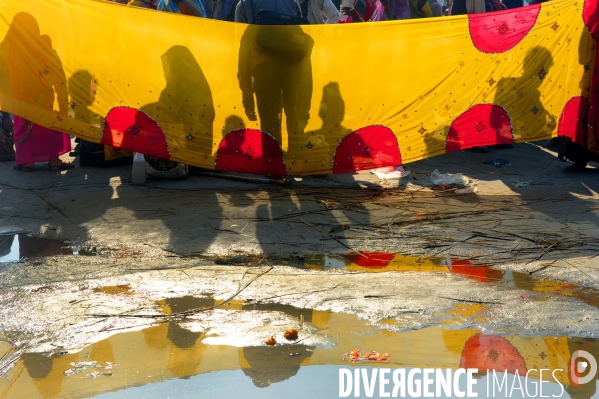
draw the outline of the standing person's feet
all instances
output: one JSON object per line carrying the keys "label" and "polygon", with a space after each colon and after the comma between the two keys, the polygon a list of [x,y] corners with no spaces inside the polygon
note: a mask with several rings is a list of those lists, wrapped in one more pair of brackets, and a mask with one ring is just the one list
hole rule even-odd
{"label": "standing person's feet", "polygon": [[35,171],[35,163],[26,163],[28,164],[14,165],[13,169],[15,170],[27,172],[31,172]]}
{"label": "standing person's feet", "polygon": [[73,168],[74,168],[74,164],[70,162],[65,162],[59,159],[60,158],[56,158],[51,160],[48,162],[48,167],[50,171],[56,171],[67,170]]}

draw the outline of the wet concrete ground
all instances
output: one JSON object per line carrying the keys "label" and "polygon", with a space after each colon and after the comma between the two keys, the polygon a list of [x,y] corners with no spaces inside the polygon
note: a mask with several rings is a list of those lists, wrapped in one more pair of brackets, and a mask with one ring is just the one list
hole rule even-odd
{"label": "wet concrete ground", "polygon": [[[182,181],[150,181],[144,186],[132,186],[128,168],[99,169],[77,168],[60,174],[43,170],[28,174],[13,172],[9,163],[0,163],[0,323],[2,333],[0,397],[89,397],[105,392],[114,392],[101,397],[166,397],[168,392],[179,392],[175,397],[192,397],[200,391],[214,397],[227,397],[243,391],[250,397],[306,396],[327,397],[337,393],[337,369],[342,365],[354,367],[340,356],[356,348],[390,353],[386,367],[424,367],[503,366],[501,353],[511,361],[511,372],[542,367],[567,369],[572,352],[583,347],[599,359],[599,223],[599,171],[592,167],[582,173],[571,173],[545,143],[520,145],[488,154],[454,153],[408,165],[413,174],[399,181],[381,182],[371,173],[298,179],[290,186],[260,186],[226,180],[194,176]],[[457,195],[454,187],[432,187],[428,175],[436,168],[443,173],[464,172],[478,189],[475,194]],[[570,397],[595,397],[597,380],[578,388],[567,371],[561,381]],[[511,166],[496,168],[481,162],[496,157],[509,159]],[[283,331],[297,327],[301,333],[297,343],[285,340]],[[263,343],[272,335],[279,343],[272,348]]]}

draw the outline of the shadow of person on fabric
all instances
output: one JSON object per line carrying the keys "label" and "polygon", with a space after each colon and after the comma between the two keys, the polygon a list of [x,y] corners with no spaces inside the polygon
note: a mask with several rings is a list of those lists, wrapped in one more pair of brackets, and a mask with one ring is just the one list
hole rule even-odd
{"label": "shadow of person on fabric", "polygon": [[[96,133],[98,140],[104,123],[104,117],[91,109],[96,99],[99,83],[94,75],[86,70],[77,70],[68,80],[69,106],[69,118],[75,119],[79,122],[89,126],[89,129]],[[132,153],[128,151],[107,147],[99,143],[93,143],[87,140],[80,138],[79,166],[109,167],[121,165],[129,165],[132,161]],[[81,134],[85,131],[81,129],[72,131],[76,134]]]}
{"label": "shadow of person on fabric", "polygon": [[[15,15],[0,46],[0,93],[7,97],[2,105],[3,111],[14,113],[15,119],[14,135],[16,150],[16,164],[32,168],[35,162],[49,162],[54,166],[59,166],[62,162],[57,158],[70,150],[70,139],[61,132],[67,130],[62,122],[66,121],[68,104],[65,73],[60,58],[54,48],[50,36],[41,33],[37,20],[30,14],[21,12]],[[35,122],[30,120],[35,114]],[[15,113],[11,110],[18,106]]]}
{"label": "shadow of person on fabric", "polygon": [[[335,150],[341,139],[333,139],[333,137],[339,137],[343,138],[351,133],[351,129],[344,127],[342,124],[345,117],[345,103],[341,95],[338,82],[330,82],[323,87],[322,98],[318,115],[322,121],[322,127],[318,130],[307,132],[302,147],[302,152],[305,153],[304,171],[313,172],[325,170],[332,166]],[[360,166],[354,163],[355,159],[351,159],[350,162],[354,170]]]}
{"label": "shadow of person on fabric", "polygon": [[215,118],[215,111],[211,89],[205,76],[198,62],[189,49],[183,46],[177,45],[167,50],[161,58],[166,82],[166,86],[159,96],[158,102],[145,105],[140,109],[151,116],[165,131],[169,131],[171,139],[168,144],[171,157],[182,157],[186,154],[190,156],[212,151],[213,144],[213,122]]}
{"label": "shadow of person on fabric", "polygon": [[[496,95],[493,103],[482,103],[472,106],[453,121],[448,132],[446,148],[447,152],[490,146],[495,149],[500,148],[511,148],[516,133],[522,139],[535,139],[543,135],[549,135],[557,126],[555,117],[552,111],[545,109],[539,88],[547,76],[553,63],[553,59],[550,52],[542,47],[536,47],[528,52],[523,61],[521,75],[518,67],[513,68],[517,71],[515,76],[492,76],[487,82],[492,90],[496,84]],[[485,90],[483,98],[488,94]]]}
{"label": "shadow of person on fabric", "polygon": [[[51,113],[50,117],[53,121],[58,116],[66,116],[67,104],[67,90],[65,76],[60,58],[52,46],[52,42],[49,36],[41,34],[37,20],[30,14],[21,12],[15,15],[6,35],[0,45],[0,91],[3,95],[35,106],[38,113]],[[55,95],[60,109],[57,115],[53,108]]]}
{"label": "shadow of person on fabric", "polygon": [[77,70],[68,80],[68,91],[70,99],[69,106],[69,117],[71,117],[93,126],[101,127],[103,121],[101,116],[96,117],[96,115],[90,108],[93,104],[96,97],[97,82],[95,78],[89,71],[83,70]]}
{"label": "shadow of person on fabric", "polygon": [[[209,166],[211,161],[208,156],[202,158],[200,154],[211,154],[213,145],[213,124],[215,112],[211,89],[199,63],[187,47],[176,45],[168,49],[161,57],[166,85],[159,95],[158,101],[144,105],[139,109],[131,107],[115,107],[107,114],[102,143],[143,153],[148,156],[176,164],[180,158],[196,159],[197,164]],[[136,227],[145,230],[163,230],[161,237],[153,243],[176,253],[203,252],[212,244],[215,234],[208,221],[208,217],[214,218],[213,225],[219,225],[222,211],[214,188],[209,189],[189,190],[185,182],[152,180],[146,183],[146,188],[142,194],[138,188],[122,185],[107,197],[103,210],[108,213],[119,206],[133,211]],[[95,216],[110,220],[110,216],[96,209]],[[129,224],[125,226],[114,220],[116,228],[136,228]],[[186,210],[182,214],[179,209]],[[121,234],[127,234],[124,229]]]}
{"label": "shadow of person on fabric", "polygon": [[[493,127],[496,133],[494,137],[490,136],[482,139],[490,141],[487,145],[513,143],[516,130],[522,139],[532,139],[544,135],[549,136],[557,127],[557,119],[555,115],[556,110],[547,110],[543,104],[544,100],[540,91],[540,86],[548,80],[554,61],[550,51],[543,47],[535,47],[528,52],[524,59],[522,76],[502,77],[497,83],[497,94],[493,104],[501,106],[494,107],[487,124]],[[507,118],[506,110],[511,120],[512,133]],[[499,100],[503,97],[507,100]],[[553,80],[558,84],[558,80]]]}
{"label": "shadow of person on fabric", "polygon": [[[300,26],[269,26],[249,25],[242,36],[239,51],[238,76],[239,84],[242,94],[242,101],[246,115],[252,121],[259,119],[260,130],[273,136],[283,149],[290,147],[296,148],[302,144],[304,130],[308,122],[313,88],[311,60],[311,54],[314,43],[313,39],[302,30]],[[284,136],[282,130],[283,112],[286,120],[287,146],[284,145]]]}

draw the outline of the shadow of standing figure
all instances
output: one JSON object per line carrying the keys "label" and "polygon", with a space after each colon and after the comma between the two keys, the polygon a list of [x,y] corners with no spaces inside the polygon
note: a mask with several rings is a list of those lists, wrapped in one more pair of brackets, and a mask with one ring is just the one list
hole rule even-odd
{"label": "shadow of standing figure", "polygon": [[[545,47],[535,47],[524,57],[522,77],[502,77],[497,84],[497,92],[494,104],[498,105],[507,111],[511,119],[513,134],[517,131],[522,139],[532,139],[536,137],[546,135],[555,130],[557,126],[557,121],[554,115],[555,110],[549,110],[545,108],[539,87],[545,82],[553,64],[552,54]],[[513,142],[513,137],[507,137],[509,132],[505,129],[497,129],[494,143],[499,144]],[[504,115],[504,110],[494,107],[490,115],[490,120],[501,120]],[[507,121],[497,124],[507,127]],[[519,113],[514,112],[517,110],[524,110]],[[506,100],[499,100],[500,97]]]}
{"label": "shadow of standing figure", "polygon": [[351,129],[342,126],[345,114],[345,103],[341,95],[338,82],[329,82],[323,89],[322,99],[320,104],[319,115],[322,121],[322,127],[315,131],[306,132],[306,138],[302,147],[303,153],[310,152],[310,156],[303,157],[308,161],[304,166],[304,170],[316,172],[325,169],[329,166],[332,172],[332,162],[335,149],[339,143],[339,139],[334,143],[330,142],[332,137],[344,137],[350,133]]}
{"label": "shadow of standing figure", "polygon": [[215,110],[211,90],[207,80],[197,60],[188,48],[178,45],[174,45],[161,57],[166,82],[166,86],[160,95],[157,103],[151,103],[141,107],[142,111],[151,116],[161,127],[165,131],[171,131],[170,138],[168,145],[171,155],[184,156],[183,154],[172,154],[181,152],[191,159],[200,153],[211,154],[213,145],[213,124],[215,117]]}
{"label": "shadow of standing figure", "polygon": [[[102,115],[96,113],[90,109],[96,99],[98,82],[94,76],[87,70],[77,70],[68,80],[68,91],[70,99],[68,112],[69,117],[92,127],[97,131],[101,131],[103,125],[104,119]],[[128,164],[132,162],[132,153],[128,151],[117,149],[97,143],[93,143],[79,138],[79,150],[75,149],[75,151],[72,155],[79,155],[79,166],[107,167]]]}
{"label": "shadow of standing figure", "polygon": [[[298,26],[271,26],[249,25],[242,36],[239,52],[238,75],[244,109],[247,116],[252,122],[260,118],[260,130],[273,136],[285,152],[289,147],[298,148],[302,145],[304,130],[308,122],[313,88],[311,60],[311,54],[314,43],[313,39]],[[286,119],[287,139],[287,146],[283,145],[282,122],[283,110]]]}
{"label": "shadow of standing figure", "polygon": [[[29,105],[28,110],[34,109],[39,122],[43,120],[45,125],[53,125],[60,126],[63,119],[67,117],[68,100],[65,73],[60,59],[53,47],[49,36],[41,34],[39,25],[31,14],[21,12],[15,16],[0,46],[0,92],[6,97]],[[70,151],[70,137],[53,129],[46,128],[29,121],[20,116],[14,115],[14,138],[16,150],[16,170],[34,171],[34,162],[49,162],[51,168],[67,169],[73,166],[58,160],[59,156]],[[55,100],[59,110],[54,110]]]}
{"label": "shadow of standing figure", "polygon": [[88,70],[77,70],[68,80],[68,93],[70,98],[68,116],[74,118],[85,123],[93,126],[98,129],[101,129],[103,122],[102,116],[94,113],[90,108],[93,104],[96,98],[97,92],[97,80]]}

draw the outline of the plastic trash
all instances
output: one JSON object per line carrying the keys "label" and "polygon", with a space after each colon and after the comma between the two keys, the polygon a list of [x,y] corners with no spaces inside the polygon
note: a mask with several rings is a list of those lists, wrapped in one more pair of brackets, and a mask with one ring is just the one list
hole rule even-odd
{"label": "plastic trash", "polygon": [[134,157],[132,165],[132,183],[136,185],[143,185],[146,180],[146,164],[144,155],[138,152],[134,153]]}
{"label": "plastic trash", "polygon": [[493,159],[482,162],[485,164],[488,164],[496,167],[499,168],[504,165],[509,166],[509,161],[501,158],[496,158],[498,159]]}
{"label": "plastic trash", "polygon": [[384,180],[388,180],[399,179],[403,177],[407,176],[412,172],[399,165],[398,167],[392,167],[380,168],[372,170],[372,173],[376,175],[379,179]]}
{"label": "plastic trash", "polygon": [[460,173],[454,174],[444,174],[440,173],[436,168],[430,176],[430,179],[433,184],[438,185],[454,184],[464,186],[469,183],[469,179]]}
{"label": "plastic trash", "polygon": [[469,186],[461,189],[455,190],[455,192],[453,193],[460,195],[476,193],[478,190],[477,186]]}

